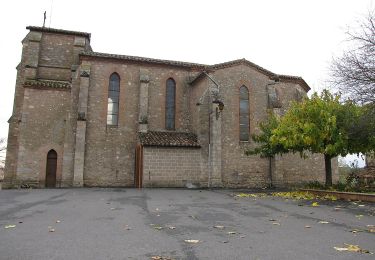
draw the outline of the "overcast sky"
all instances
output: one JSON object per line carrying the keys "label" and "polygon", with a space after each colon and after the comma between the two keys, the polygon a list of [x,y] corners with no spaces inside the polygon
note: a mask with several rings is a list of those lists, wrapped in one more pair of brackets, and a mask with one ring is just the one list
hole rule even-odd
{"label": "overcast sky", "polygon": [[29,1],[13,0],[0,2],[1,11],[0,22],[2,31],[0,44],[1,50],[0,68],[2,80],[0,94],[0,137],[7,137],[8,127],[7,121],[12,112],[16,74],[15,68],[20,61],[21,53],[21,41],[28,32],[25,27],[29,25],[43,26],[43,12],[47,11],[46,27],[88,32],[92,34],[91,43],[94,51],[212,64],[240,58],[245,58],[275,73],[302,76],[314,91],[327,87],[324,83],[328,76],[327,69],[333,55],[339,55],[347,45],[345,31],[348,26],[354,26],[358,20],[375,7],[374,0],[257,0],[232,1],[210,0],[146,0],[120,1],[36,0]]}

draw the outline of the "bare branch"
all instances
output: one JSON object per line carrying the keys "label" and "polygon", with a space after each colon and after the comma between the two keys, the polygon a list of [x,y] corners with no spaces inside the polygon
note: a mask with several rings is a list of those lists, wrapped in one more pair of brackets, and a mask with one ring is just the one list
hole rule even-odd
{"label": "bare branch", "polygon": [[363,21],[359,23],[359,29],[355,31],[356,30],[347,30],[348,40],[352,45],[352,48],[344,52],[340,58],[333,58],[330,70],[331,72],[331,79],[330,83],[346,97],[362,104],[371,103],[375,103],[375,17],[374,12],[369,12],[368,16]]}

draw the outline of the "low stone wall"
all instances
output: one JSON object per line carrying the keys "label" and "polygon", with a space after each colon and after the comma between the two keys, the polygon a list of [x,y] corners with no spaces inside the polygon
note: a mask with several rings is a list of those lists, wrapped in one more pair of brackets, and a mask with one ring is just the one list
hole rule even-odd
{"label": "low stone wall", "polygon": [[319,196],[326,195],[332,195],[342,200],[357,201],[371,202],[375,202],[375,194],[358,193],[352,192],[347,192],[331,191],[319,190],[305,189],[301,189],[301,191],[306,191],[316,195],[321,195]]}
{"label": "low stone wall", "polygon": [[143,147],[143,187],[188,187],[193,185],[197,187],[200,187],[204,185],[204,179],[201,173],[201,163],[200,148],[172,147]]}

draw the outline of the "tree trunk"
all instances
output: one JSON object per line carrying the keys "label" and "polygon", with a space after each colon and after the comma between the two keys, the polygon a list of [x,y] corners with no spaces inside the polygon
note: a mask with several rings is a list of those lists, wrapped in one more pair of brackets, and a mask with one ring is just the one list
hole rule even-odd
{"label": "tree trunk", "polygon": [[327,187],[331,187],[332,185],[332,173],[331,160],[331,156],[325,154],[324,156],[325,164],[326,181],[325,184]]}

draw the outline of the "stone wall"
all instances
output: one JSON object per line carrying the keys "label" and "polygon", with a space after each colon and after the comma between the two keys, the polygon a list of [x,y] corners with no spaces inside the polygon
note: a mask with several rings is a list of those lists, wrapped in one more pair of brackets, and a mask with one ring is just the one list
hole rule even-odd
{"label": "stone wall", "polygon": [[[70,186],[72,179],[62,173],[72,168],[73,144],[71,137],[74,133],[74,122],[72,126],[72,119],[77,117],[71,114],[74,99],[70,90],[72,74],[76,70],[79,60],[78,54],[83,50],[90,49],[88,36],[78,35],[74,32],[62,33],[58,30],[52,31],[47,28],[37,29],[33,28],[22,42],[23,46],[21,61],[17,68],[18,72],[15,93],[13,112],[9,122],[8,149],[6,163],[4,187],[17,187],[23,183],[43,187],[45,178],[46,158],[48,151],[52,149],[56,150],[58,156],[57,173],[57,186]],[[43,83],[43,80],[63,82],[67,86],[62,88]],[[32,87],[24,82],[31,81],[37,84]],[[64,148],[69,148],[68,152],[64,154]]]}
{"label": "stone wall", "polygon": [[187,148],[171,147],[167,148],[159,147],[143,147],[143,187],[190,187],[194,186],[199,187],[206,187],[207,183],[207,177],[201,173],[201,168],[200,164],[201,160],[199,148]]}
{"label": "stone wall", "polygon": [[222,143],[222,176],[223,186],[228,187],[262,187],[268,184],[268,161],[257,156],[245,156],[246,149],[255,148],[254,143],[250,137],[249,141],[240,141],[239,136],[239,88],[244,85],[249,89],[249,106],[250,134],[254,134],[258,132],[258,124],[267,118],[267,95],[266,86],[269,81],[269,77],[261,73],[246,65],[239,65],[215,71],[213,75],[221,87],[220,94],[225,105],[224,109],[221,115],[222,119],[222,133],[221,137]]}
{"label": "stone wall", "polygon": [[[133,186],[134,182],[135,162],[135,150],[139,125],[140,89],[140,75],[147,76],[148,80],[148,101],[143,98],[141,102],[148,102],[148,130],[165,130],[165,104],[166,82],[169,77],[173,78],[176,83],[176,131],[187,131],[189,123],[187,87],[188,71],[182,68],[164,67],[157,65],[144,65],[123,61],[116,61],[83,59],[83,63],[90,67],[90,82],[88,98],[84,177],[84,185],[89,186]],[[119,118],[117,126],[107,126],[106,122],[109,76],[115,72],[120,76],[120,87]]]}
{"label": "stone wall", "polygon": [[62,170],[63,146],[65,133],[66,111],[69,104],[69,99],[70,95],[69,91],[42,90],[26,88],[25,90],[21,121],[19,125],[20,132],[18,154],[17,171],[15,183],[19,184],[24,183],[34,184],[41,187],[44,187],[47,154],[49,150],[54,149],[57,153],[58,158],[57,163],[56,185],[59,187],[61,182]]}
{"label": "stone wall", "polygon": [[[284,155],[275,157],[274,168],[272,179],[274,186],[282,187],[290,185],[302,185],[311,182],[315,182],[317,181],[323,184],[325,183],[325,172],[324,159],[323,155],[317,154],[308,154],[306,159],[301,158],[299,154],[286,154]],[[338,170],[337,157],[332,160],[332,177],[333,183],[338,182]]]}

